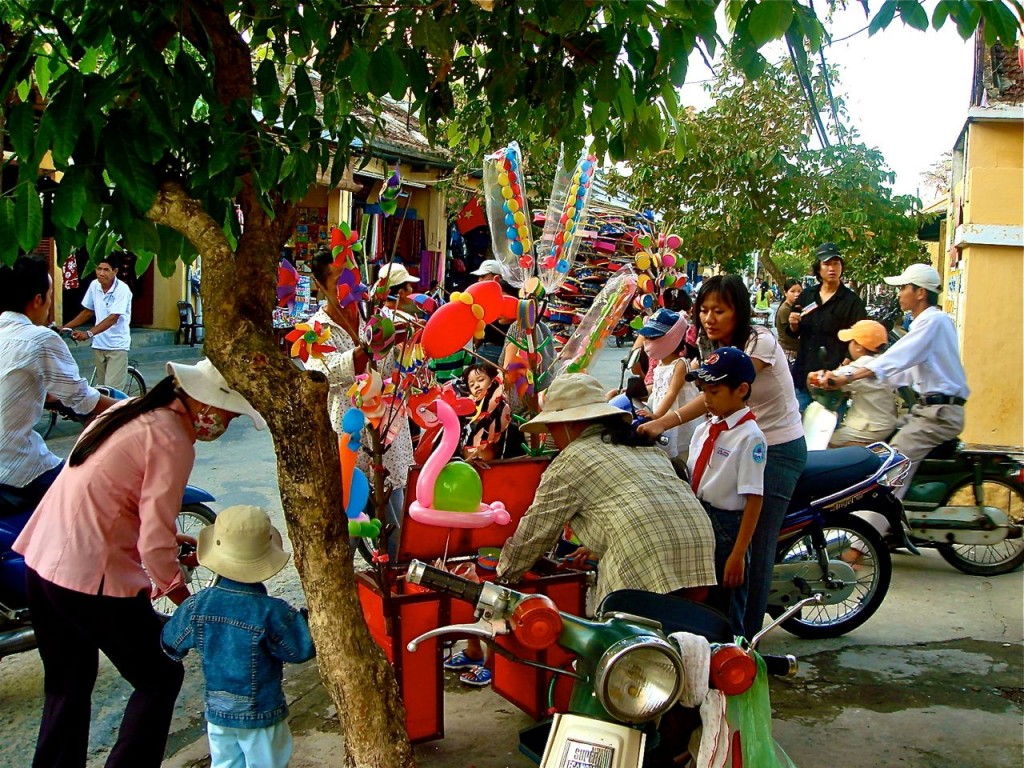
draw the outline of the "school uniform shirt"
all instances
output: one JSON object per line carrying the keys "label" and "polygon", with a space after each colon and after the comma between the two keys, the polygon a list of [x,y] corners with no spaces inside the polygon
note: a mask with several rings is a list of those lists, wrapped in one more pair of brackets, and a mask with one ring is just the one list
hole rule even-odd
{"label": "school uniform shirt", "polygon": [[910,380],[915,391],[921,394],[937,394],[965,398],[970,394],[960,357],[956,329],[951,317],[932,305],[919,314],[913,321],[907,334],[888,350],[864,366],[874,372],[877,377],[893,386],[901,386]]}
{"label": "school uniform shirt", "polygon": [[[854,381],[843,387],[843,391],[850,394],[850,406],[843,419],[842,426],[848,430],[865,438],[889,434],[895,429],[897,418],[896,405],[892,388],[875,377]],[[840,375],[850,375],[858,369],[867,367],[877,357],[873,355],[866,355],[837,370]]]}
{"label": "school uniform shirt", "polygon": [[61,459],[48,448],[41,435],[32,428],[42,417],[46,395],[52,395],[79,414],[89,414],[96,406],[101,395],[82,376],[67,346],[56,333],[46,327],[34,325],[24,313],[4,312],[0,316],[0,484],[22,488],[60,463]]}
{"label": "school uniform shirt", "polygon": [[127,284],[115,278],[110,290],[105,292],[97,279],[89,285],[81,305],[94,313],[96,324],[100,323],[110,315],[115,314],[119,316],[114,325],[99,334],[95,334],[92,340],[92,349],[110,351],[129,350],[131,345],[130,325],[132,305],[132,293]]}
{"label": "school uniform shirt", "polygon": [[[747,495],[763,496],[763,483],[767,446],[765,438],[755,420],[740,421],[751,409],[743,408],[724,419],[730,428],[720,433],[715,443],[713,452],[696,491],[697,498],[719,509],[740,512],[744,509]],[[720,421],[716,418],[706,420],[696,428],[690,443],[690,450],[687,466],[691,479],[698,458],[710,431],[711,424]]]}

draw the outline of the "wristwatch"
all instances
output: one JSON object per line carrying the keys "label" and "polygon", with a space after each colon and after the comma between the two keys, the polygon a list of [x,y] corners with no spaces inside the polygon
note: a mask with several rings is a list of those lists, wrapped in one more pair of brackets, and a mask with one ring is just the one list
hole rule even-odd
{"label": "wristwatch", "polygon": [[87,337],[91,340],[94,336],[93,332],[91,330],[87,330],[86,333]]}

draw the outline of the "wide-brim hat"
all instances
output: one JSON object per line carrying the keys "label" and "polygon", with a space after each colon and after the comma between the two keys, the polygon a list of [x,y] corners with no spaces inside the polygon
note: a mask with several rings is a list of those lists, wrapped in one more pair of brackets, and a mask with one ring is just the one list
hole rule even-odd
{"label": "wide-brim hat", "polygon": [[937,270],[926,264],[918,263],[908,266],[900,275],[883,278],[884,282],[892,286],[914,285],[936,293],[942,291],[941,278]]}
{"label": "wide-brim hat", "polygon": [[244,583],[255,583],[267,580],[280,571],[291,556],[282,550],[282,535],[271,523],[268,514],[260,507],[243,505],[226,508],[218,514],[213,525],[203,528],[198,535],[197,557],[199,564],[223,577]]}
{"label": "wide-brim hat", "polygon": [[379,282],[387,281],[387,286],[390,288],[409,283],[419,283],[421,279],[412,276],[404,266],[399,264],[390,264],[383,267],[380,272],[378,279]]}
{"label": "wide-brim hat", "polygon": [[194,365],[170,362],[166,364],[167,373],[174,376],[182,390],[190,397],[204,404],[246,416],[250,419],[257,430],[265,429],[267,425],[264,419],[240,393],[230,388],[222,375],[208,359],[203,359]]}
{"label": "wide-brim hat", "polygon": [[628,422],[632,420],[631,414],[609,404],[605,397],[605,391],[598,380],[586,374],[562,374],[553,381],[546,392],[541,412],[535,417],[521,426],[521,431],[529,433],[548,431],[548,425],[559,423],[601,419],[612,416],[619,417]]}

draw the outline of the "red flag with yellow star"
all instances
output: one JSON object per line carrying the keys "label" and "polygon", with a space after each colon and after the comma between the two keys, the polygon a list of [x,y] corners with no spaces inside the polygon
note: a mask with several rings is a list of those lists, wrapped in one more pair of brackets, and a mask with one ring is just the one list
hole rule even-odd
{"label": "red flag with yellow star", "polygon": [[465,234],[481,226],[486,226],[487,222],[486,217],[478,196],[473,196],[460,211],[456,220],[456,226],[461,234]]}

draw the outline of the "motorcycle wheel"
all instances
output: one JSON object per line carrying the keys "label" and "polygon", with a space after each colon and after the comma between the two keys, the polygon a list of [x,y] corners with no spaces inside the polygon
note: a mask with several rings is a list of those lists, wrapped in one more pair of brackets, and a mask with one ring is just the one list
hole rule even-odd
{"label": "motorcycle wheel", "polygon": [[[212,509],[201,503],[193,504],[183,505],[177,517],[177,524],[178,532],[193,537],[197,537],[200,530],[215,522],[215,514]],[[200,565],[189,566],[182,563],[180,566],[185,576],[187,586],[193,594],[200,590],[216,583],[220,577],[212,571]],[[154,609],[159,613],[172,614],[177,607],[168,597],[161,597],[153,602]]]}
{"label": "motorcycle wheel", "polygon": [[[992,576],[1016,571],[1024,562],[1024,538],[1016,539],[1007,539],[992,545],[941,544],[936,548],[946,561],[964,573],[981,576]],[[1012,521],[1019,525],[1024,525],[1024,491],[1017,485],[1000,479],[986,478],[978,489],[970,479],[954,488],[942,505],[955,506],[991,506],[1001,508]]]}
{"label": "motorcycle wheel", "polygon": [[[857,560],[852,564],[858,576],[851,595],[841,602],[829,605],[807,607],[781,625],[784,629],[801,638],[816,639],[840,637],[858,627],[869,619],[879,608],[889,588],[892,574],[891,556],[880,535],[868,522],[853,516],[848,516],[822,529],[824,542],[830,558],[848,556]],[[818,555],[811,535],[807,534],[792,541],[776,562],[817,561]],[[772,607],[773,616],[781,615],[782,609]]]}

